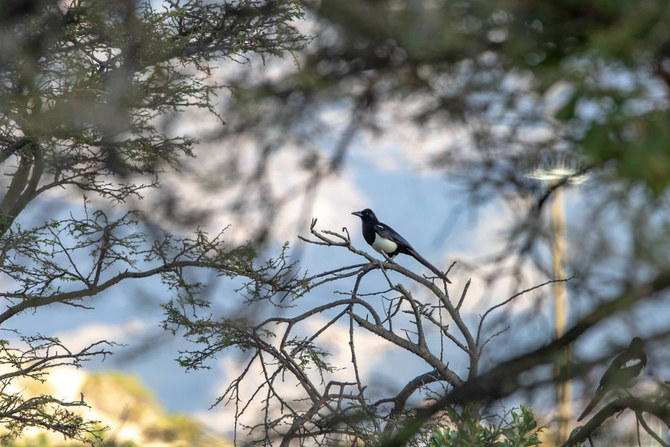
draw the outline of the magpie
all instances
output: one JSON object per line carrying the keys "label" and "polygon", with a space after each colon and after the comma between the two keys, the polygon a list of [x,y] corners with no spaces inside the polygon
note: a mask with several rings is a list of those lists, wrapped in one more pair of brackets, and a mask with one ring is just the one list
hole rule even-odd
{"label": "magpie", "polygon": [[638,336],[632,339],[628,348],[614,359],[602,377],[599,385],[594,396],[584,410],[577,420],[579,422],[592,411],[595,406],[599,403],[608,392],[629,388],[634,385],[635,381],[646,365],[647,361],[647,357],[643,349],[643,342]]}
{"label": "magpie", "polygon": [[388,258],[392,258],[400,253],[410,255],[446,282],[451,283],[444,273],[431,264],[416,251],[407,240],[386,224],[380,222],[372,210],[368,208],[351,213],[361,218],[362,222],[362,233],[365,241],[377,251]]}

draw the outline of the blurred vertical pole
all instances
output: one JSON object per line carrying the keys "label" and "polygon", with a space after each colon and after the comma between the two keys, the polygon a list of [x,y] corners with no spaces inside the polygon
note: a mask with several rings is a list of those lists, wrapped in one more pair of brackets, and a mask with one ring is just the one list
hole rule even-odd
{"label": "blurred vertical pole", "polygon": [[[556,360],[555,371],[557,379],[556,386],[556,397],[559,415],[558,440],[560,445],[568,439],[570,432],[571,410],[571,384],[565,374],[570,358],[570,348],[566,347]],[[564,279],[563,267],[565,232],[565,218],[562,193],[562,187],[558,186],[555,190],[551,214],[551,221],[553,237],[553,245],[552,249],[555,280]],[[554,283],[555,303],[555,322],[556,338],[561,337],[565,331],[568,314],[568,305],[566,283],[562,281]]]}
{"label": "blurred vertical pole", "polygon": [[[552,183],[554,196],[551,207],[551,231],[553,239],[551,244],[554,272],[554,295],[555,334],[557,338],[564,334],[567,324],[569,306],[566,287],[565,278],[564,270],[566,226],[563,196],[563,185],[577,185],[586,181],[588,176],[587,171],[580,167],[581,163],[579,157],[571,151],[558,150],[554,151],[549,150],[536,155],[524,161],[535,167],[526,175],[532,179]],[[558,428],[556,432],[556,445],[562,445],[569,437],[572,418],[571,406],[572,394],[571,383],[567,374],[571,356],[571,349],[567,345],[555,360],[554,369],[556,381],[556,402],[558,413]]]}

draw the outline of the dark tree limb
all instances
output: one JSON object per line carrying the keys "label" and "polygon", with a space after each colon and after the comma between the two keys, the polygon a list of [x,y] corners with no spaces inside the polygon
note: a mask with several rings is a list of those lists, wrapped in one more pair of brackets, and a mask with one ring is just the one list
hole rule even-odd
{"label": "dark tree limb", "polygon": [[636,414],[636,418],[644,424],[646,430],[653,436],[655,435],[644,421],[643,414],[646,413],[653,415],[664,423],[670,429],[670,395],[666,394],[663,399],[655,399],[651,400],[628,396],[616,399],[606,405],[584,424],[576,428],[572,433],[567,441],[562,446],[567,447],[575,445],[579,445],[590,437],[611,417],[618,414],[627,409],[631,410]]}

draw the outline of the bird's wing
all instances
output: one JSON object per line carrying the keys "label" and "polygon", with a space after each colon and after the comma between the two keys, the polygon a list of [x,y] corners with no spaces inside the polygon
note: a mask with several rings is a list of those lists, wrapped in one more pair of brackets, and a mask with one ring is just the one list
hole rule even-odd
{"label": "bird's wing", "polygon": [[631,343],[631,347],[617,356],[612,362],[602,377],[596,394],[587,407],[577,420],[580,421],[592,410],[605,395],[609,391],[619,388],[630,388],[634,383],[636,378],[642,371],[646,365],[647,357],[645,353],[640,347],[634,349]]}
{"label": "bird's wing", "polygon": [[377,223],[375,226],[375,232],[382,237],[393,241],[399,245],[398,250],[399,251],[410,255],[429,269],[439,277],[450,283],[452,282],[446,277],[447,276],[424,258],[413,248],[409,242],[389,226],[382,223]]}
{"label": "bird's wing", "polygon": [[629,351],[625,351],[614,359],[612,363],[603,376],[600,382],[600,386],[608,389],[619,388],[627,388],[632,385],[631,381],[639,375],[643,369],[646,363],[646,355],[642,354],[633,353]]}
{"label": "bird's wing", "polygon": [[374,227],[375,231],[380,237],[391,240],[397,244],[398,248],[396,252],[406,253],[414,257],[418,261],[428,268],[439,277],[443,278],[446,282],[451,283],[444,273],[443,273],[424,258],[415,250],[407,240],[386,224],[380,223],[376,223]]}
{"label": "bird's wing", "polygon": [[401,244],[411,249],[412,247],[410,243],[398,233],[386,224],[380,223],[376,223],[374,227],[375,232],[380,236],[384,238],[389,239],[397,243],[397,244]]}

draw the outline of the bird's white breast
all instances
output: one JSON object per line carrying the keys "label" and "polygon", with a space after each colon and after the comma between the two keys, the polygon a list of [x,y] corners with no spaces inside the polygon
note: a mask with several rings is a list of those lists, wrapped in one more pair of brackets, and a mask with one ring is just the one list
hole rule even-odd
{"label": "bird's white breast", "polygon": [[375,233],[375,239],[372,246],[375,250],[381,253],[382,252],[389,254],[393,252],[397,249],[397,244],[391,240],[380,237],[379,235]]}

